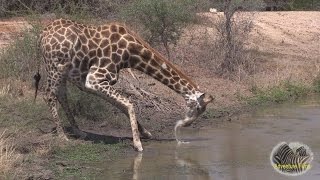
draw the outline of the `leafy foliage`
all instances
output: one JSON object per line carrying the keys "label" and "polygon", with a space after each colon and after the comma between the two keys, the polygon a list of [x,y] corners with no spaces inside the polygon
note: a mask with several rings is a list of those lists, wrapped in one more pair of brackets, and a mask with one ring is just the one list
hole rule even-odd
{"label": "leafy foliage", "polygon": [[137,22],[143,24],[143,29],[147,31],[146,35],[149,42],[156,43],[162,43],[166,49],[168,54],[169,52],[168,47],[170,43],[175,44],[180,37],[182,33],[183,27],[184,27],[195,19],[195,14],[194,10],[195,6],[195,0],[156,0],[158,1],[150,0],[135,0],[128,9],[123,12],[128,22]]}

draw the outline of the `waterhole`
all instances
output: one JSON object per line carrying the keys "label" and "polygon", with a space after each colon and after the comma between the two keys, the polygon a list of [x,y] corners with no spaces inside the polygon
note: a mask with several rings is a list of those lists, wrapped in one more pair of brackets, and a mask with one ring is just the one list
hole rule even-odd
{"label": "waterhole", "polygon": [[[256,111],[249,114],[243,114],[235,118],[231,121],[226,121],[212,120],[217,122],[211,126],[197,130],[190,128],[181,129],[180,137],[191,142],[188,144],[177,145],[176,141],[156,141],[148,143],[144,147],[145,151],[128,157],[116,159],[112,164],[100,164],[98,168],[102,168],[104,173],[97,179],[143,179],[147,180],[168,179],[187,180],[191,179],[204,180],[255,180],[259,179],[272,180],[290,180],[294,179],[305,180],[313,180],[320,179],[320,161],[319,157],[320,147],[320,98],[314,98],[311,100],[301,100],[295,103],[290,103],[268,107],[263,107]],[[311,169],[306,173],[300,176],[292,177],[283,175],[274,170],[270,162],[270,154],[272,150],[279,142],[301,142],[309,146],[314,155]]]}

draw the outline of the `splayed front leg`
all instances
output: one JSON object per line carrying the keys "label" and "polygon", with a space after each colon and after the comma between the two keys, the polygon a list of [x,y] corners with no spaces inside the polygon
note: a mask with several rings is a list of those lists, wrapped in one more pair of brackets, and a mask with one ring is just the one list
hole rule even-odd
{"label": "splayed front leg", "polygon": [[190,142],[184,141],[180,141],[177,134],[178,134],[179,131],[180,133],[180,128],[183,127],[189,126],[195,119],[196,118],[190,118],[186,117],[185,119],[177,121],[177,122],[174,129],[175,133],[175,138],[178,144],[186,144]]}

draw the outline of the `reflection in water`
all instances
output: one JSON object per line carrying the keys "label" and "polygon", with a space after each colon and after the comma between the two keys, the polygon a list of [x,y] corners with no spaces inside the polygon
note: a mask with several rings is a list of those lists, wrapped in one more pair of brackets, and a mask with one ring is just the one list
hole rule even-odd
{"label": "reflection in water", "polygon": [[[192,172],[188,172],[186,173],[191,174],[196,177],[198,177],[195,179],[197,179],[202,180],[208,180],[210,179],[210,175],[207,169],[200,165],[198,161],[190,159],[191,158],[184,158],[179,156],[179,146],[180,148],[182,144],[181,143],[177,143],[175,153],[175,161],[177,165],[177,166],[188,169]],[[194,180],[195,178],[193,177]]]}
{"label": "reflection in water", "polygon": [[141,166],[142,158],[143,153],[142,155],[142,153],[138,153],[134,159],[133,164],[133,175],[132,179],[134,180],[138,180],[139,178],[139,173],[138,175],[140,164]]}

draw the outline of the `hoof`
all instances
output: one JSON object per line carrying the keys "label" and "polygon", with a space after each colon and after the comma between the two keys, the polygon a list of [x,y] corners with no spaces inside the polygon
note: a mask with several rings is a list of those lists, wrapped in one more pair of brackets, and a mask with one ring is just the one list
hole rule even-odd
{"label": "hoof", "polygon": [[138,143],[134,143],[134,149],[139,152],[142,152],[143,150],[141,142],[136,142]]}
{"label": "hoof", "polygon": [[135,150],[139,152],[142,152],[143,150],[143,148],[141,147],[134,147]]}
{"label": "hoof", "polygon": [[69,138],[63,133],[59,133],[58,136],[58,138],[64,141],[69,141]]}
{"label": "hoof", "polygon": [[78,128],[73,127],[72,129],[72,133],[76,136],[81,139],[85,139],[87,137],[87,133],[86,133],[82,131]]}
{"label": "hoof", "polygon": [[150,132],[146,131],[145,131],[141,133],[142,138],[147,139],[151,139],[152,138],[152,134]]}

